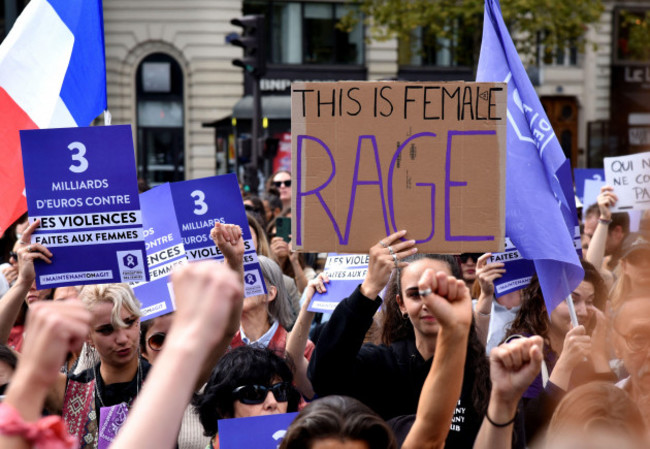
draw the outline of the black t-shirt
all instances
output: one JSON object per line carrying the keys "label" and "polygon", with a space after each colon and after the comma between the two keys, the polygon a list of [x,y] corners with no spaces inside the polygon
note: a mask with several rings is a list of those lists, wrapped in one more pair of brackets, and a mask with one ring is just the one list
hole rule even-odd
{"label": "black t-shirt", "polygon": [[106,385],[104,383],[100,373],[100,364],[96,365],[94,370],[90,368],[76,375],[69,375],[69,380],[83,383],[87,383],[93,380],[95,376],[95,372],[97,373],[96,386],[98,392],[101,397],[101,401],[97,394],[95,396],[95,409],[97,413],[99,423],[99,414],[103,401],[104,407],[109,407],[124,402],[130,405],[137,395],[143,386],[139,384],[145,381],[151,366],[146,360],[141,358],[139,367],[140,375],[137,373],[131,381]]}

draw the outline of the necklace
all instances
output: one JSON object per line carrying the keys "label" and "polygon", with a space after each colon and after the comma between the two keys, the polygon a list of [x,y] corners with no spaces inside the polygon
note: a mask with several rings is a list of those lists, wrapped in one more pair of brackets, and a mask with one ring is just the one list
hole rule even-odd
{"label": "necklace", "polygon": [[[94,393],[99,402],[101,407],[105,407],[98,385],[98,377],[96,369],[96,365],[93,364],[93,374],[95,382],[94,389]],[[139,391],[142,381],[141,359],[138,356],[138,364],[136,376],[136,398],[139,393]],[[134,398],[129,399],[129,405],[131,404]]]}

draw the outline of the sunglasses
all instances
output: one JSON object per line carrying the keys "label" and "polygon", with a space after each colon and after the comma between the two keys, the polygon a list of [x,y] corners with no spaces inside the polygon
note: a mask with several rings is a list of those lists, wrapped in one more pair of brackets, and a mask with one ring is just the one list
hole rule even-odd
{"label": "sunglasses", "polygon": [[160,332],[159,332],[150,336],[148,340],[147,339],[147,343],[150,349],[157,352],[161,350],[164,343],[166,337],[166,333]]}
{"label": "sunglasses", "polygon": [[281,382],[269,387],[258,385],[245,385],[235,388],[232,392],[234,399],[239,400],[242,404],[254,405],[263,403],[266,399],[268,392],[271,391],[278,402],[287,402],[291,386],[289,382]]}
{"label": "sunglasses", "polygon": [[291,185],[291,180],[288,180],[284,181],[274,181],[273,184],[276,188],[279,188],[283,186],[288,187],[292,186]]}
{"label": "sunglasses", "polygon": [[464,253],[459,256],[461,263],[467,263],[467,261],[471,258],[475,263],[478,259],[478,258],[483,254],[479,253]]}

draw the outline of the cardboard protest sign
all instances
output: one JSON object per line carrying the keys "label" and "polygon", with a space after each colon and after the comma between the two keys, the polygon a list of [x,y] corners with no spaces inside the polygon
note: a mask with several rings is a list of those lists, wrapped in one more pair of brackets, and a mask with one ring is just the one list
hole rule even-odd
{"label": "cardboard protest sign", "polygon": [[585,196],[585,182],[588,180],[593,180],[603,182],[605,178],[604,169],[592,168],[576,168],[574,171],[574,178],[576,195],[583,204],[584,208],[590,207],[589,206],[594,203],[589,203]]}
{"label": "cardboard protest sign", "polygon": [[324,271],[328,276],[330,281],[326,286],[327,291],[324,293],[315,293],[307,310],[314,312],[331,313],[342,300],[350,295],[358,285],[362,283],[365,278],[368,269],[369,255],[351,254],[343,254],[329,253],[324,267]]}
{"label": "cardboard protest sign", "polygon": [[170,186],[176,215],[189,261],[194,261],[208,259],[224,260],[224,256],[218,249],[210,237],[210,231],[216,222],[227,224],[238,224],[242,229],[245,246],[244,265],[244,285],[246,297],[263,294],[267,291],[261,271],[249,227],[237,178],[234,173],[218,176],[173,183]]}
{"label": "cardboard protest sign", "polygon": [[242,418],[228,419],[223,419],[218,421],[219,434],[219,447],[222,449],[238,449],[245,448],[268,449],[276,449],[284,437],[287,429],[299,413],[295,413],[276,414]]}
{"label": "cardboard protest sign", "polygon": [[61,286],[121,282],[138,282],[147,280],[147,271],[131,129],[129,125],[100,127],[29,130],[20,132],[28,209],[30,220],[40,218],[41,224],[32,237],[32,242],[46,245],[54,254],[51,264],[36,262],[36,285],[40,289]]}
{"label": "cardboard protest sign", "polygon": [[607,184],[613,186],[614,192],[618,197],[618,200],[615,206],[611,208],[613,212],[650,209],[650,152],[625,156],[604,158],[605,177]]}
{"label": "cardboard protest sign", "polygon": [[188,262],[173,204],[170,184],[166,183],[139,195],[142,210],[145,245],[150,278],[150,282],[133,286],[134,292],[136,296],[142,304],[143,321],[172,312],[175,308],[173,293],[169,276],[175,266]]}
{"label": "cardboard protest sign", "polygon": [[502,83],[466,83],[338,82],[334,83],[293,83],[292,88],[292,183],[293,239],[296,248],[305,251],[334,251],[342,253],[365,253],[382,238],[400,229],[408,230],[407,238],[415,239],[421,252],[450,253],[500,251],[504,248],[505,206],[506,85]]}

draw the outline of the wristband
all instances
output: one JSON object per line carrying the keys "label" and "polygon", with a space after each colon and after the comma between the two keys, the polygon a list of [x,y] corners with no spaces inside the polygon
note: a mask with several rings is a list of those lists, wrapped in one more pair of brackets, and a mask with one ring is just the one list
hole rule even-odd
{"label": "wristband", "polygon": [[598,222],[605,225],[608,225],[612,223],[612,219],[606,219],[600,218],[599,217]]}
{"label": "wristband", "polygon": [[44,417],[35,422],[25,422],[16,409],[7,403],[2,403],[0,406],[0,435],[12,437],[21,437],[26,440],[29,445],[35,447],[42,449],[71,449],[75,447],[77,443],[76,439],[68,433],[64,420],[59,416],[50,416]]}
{"label": "wristband", "polygon": [[512,419],[505,423],[497,423],[492,420],[489,416],[489,415],[486,410],[485,416],[489,423],[495,427],[500,428],[506,427],[514,423],[515,420],[517,416],[517,412],[515,415]]}

